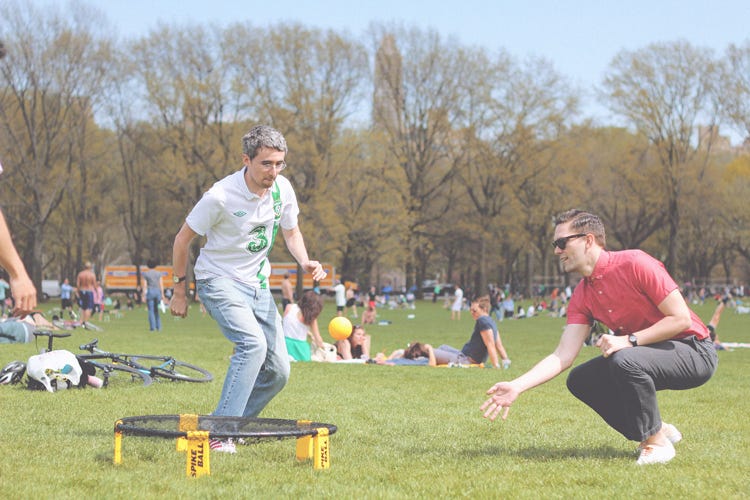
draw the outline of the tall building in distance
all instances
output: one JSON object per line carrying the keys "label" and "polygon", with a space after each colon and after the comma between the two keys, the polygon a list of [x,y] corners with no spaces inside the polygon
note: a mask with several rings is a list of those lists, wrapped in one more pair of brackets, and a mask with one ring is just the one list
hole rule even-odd
{"label": "tall building in distance", "polygon": [[399,126],[404,105],[403,86],[403,64],[402,57],[392,35],[385,35],[376,53],[374,83],[374,90],[372,110],[372,119],[375,129],[398,130],[402,127]]}

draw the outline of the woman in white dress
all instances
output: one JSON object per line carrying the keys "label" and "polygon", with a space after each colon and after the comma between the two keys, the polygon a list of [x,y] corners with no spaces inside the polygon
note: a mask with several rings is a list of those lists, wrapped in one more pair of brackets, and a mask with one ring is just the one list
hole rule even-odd
{"label": "woman in white dress", "polygon": [[458,286],[457,286],[454,293],[454,299],[453,303],[451,307],[451,320],[460,320],[461,310],[463,306],[463,290]]}

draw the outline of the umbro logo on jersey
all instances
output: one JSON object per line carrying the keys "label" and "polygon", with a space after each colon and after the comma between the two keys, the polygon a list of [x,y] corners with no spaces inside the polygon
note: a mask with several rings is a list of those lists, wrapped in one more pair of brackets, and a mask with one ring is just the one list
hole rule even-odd
{"label": "umbro logo on jersey", "polygon": [[242,210],[238,210],[240,211],[233,212],[233,215],[237,217],[244,217],[248,213]]}

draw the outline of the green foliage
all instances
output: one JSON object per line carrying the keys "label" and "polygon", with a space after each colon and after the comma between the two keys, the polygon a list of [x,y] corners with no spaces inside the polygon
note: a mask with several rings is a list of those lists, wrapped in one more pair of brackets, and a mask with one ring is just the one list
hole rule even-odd
{"label": "green foliage", "polygon": [[[135,40],[117,40],[96,8],[82,3],[38,9],[33,2],[0,1],[0,29],[8,54],[0,63],[0,153],[6,172],[0,185],[0,199],[17,247],[38,289],[42,278],[72,277],[88,259],[99,269],[113,262],[141,263],[149,257],[168,263],[174,237],[189,210],[214,182],[241,167],[240,138],[254,123],[269,123],[285,134],[289,147],[287,176],[294,186],[301,209],[300,221],[311,257],[332,263],[353,280],[385,283],[393,276],[407,286],[435,276],[481,288],[488,282],[508,283],[528,294],[533,283],[562,281],[549,245],[551,214],[574,206],[594,211],[603,218],[613,247],[641,247],[663,260],[674,275],[701,282],[710,280],[719,268],[738,281],[746,281],[750,250],[744,206],[750,184],[723,167],[738,154],[709,124],[720,123],[719,111],[735,129],[746,130],[749,46],[733,47],[724,58],[686,42],[665,42],[618,54],[604,76],[599,96],[624,122],[624,129],[578,120],[578,101],[586,90],[574,88],[545,58],[514,59],[507,51],[465,46],[432,30],[394,24],[374,24],[361,36],[283,22],[254,26],[252,17],[227,25],[161,23]],[[709,235],[715,251],[706,252],[692,244],[696,234]]]}
{"label": "green foliage", "polygon": [[[147,353],[167,353],[210,369],[217,378],[211,384],[156,383],[150,387],[72,390],[53,394],[29,391],[19,386],[0,386],[0,454],[3,465],[0,490],[19,498],[154,498],[173,497],[290,498],[313,497],[354,498],[498,498],[684,498],[688,497],[739,498],[747,496],[750,452],[746,370],[750,348],[720,353],[720,367],[712,380],[699,389],[659,393],[663,417],[678,426],[685,436],[675,460],[664,466],[638,467],[635,463],[634,444],[623,439],[566,391],[564,375],[520,397],[506,422],[482,420],[479,408],[486,390],[498,380],[518,376],[556,346],[564,320],[545,316],[500,322],[501,334],[513,363],[509,370],[473,369],[308,363],[293,364],[290,382],[261,415],[268,418],[310,419],[338,425],[338,432],[331,437],[331,469],[317,472],[310,463],[296,463],[293,440],[269,441],[239,448],[237,455],[211,454],[211,476],[195,479],[185,477],[185,461],[172,440],[124,436],[122,465],[113,465],[113,424],[120,417],[152,414],[209,413],[217,401],[231,349],[209,317],[202,317],[194,304],[186,321],[165,318],[163,333],[148,333],[145,310],[126,311],[123,318],[100,323],[107,331],[98,334],[102,348]],[[388,326],[369,325],[374,350],[388,352],[414,340],[461,347],[469,335],[473,324],[468,312],[452,323],[441,303],[418,302],[416,310],[379,311],[379,319],[392,321]],[[719,329],[723,341],[750,342],[750,317],[726,311]],[[0,362],[26,358],[37,351],[33,344],[0,346]],[[71,338],[60,340],[56,347],[73,350],[93,336],[89,332],[76,330]],[[320,319],[323,332],[335,309],[330,300]],[[715,304],[694,306],[702,318],[709,318]],[[577,362],[596,355],[595,349],[585,346]]]}

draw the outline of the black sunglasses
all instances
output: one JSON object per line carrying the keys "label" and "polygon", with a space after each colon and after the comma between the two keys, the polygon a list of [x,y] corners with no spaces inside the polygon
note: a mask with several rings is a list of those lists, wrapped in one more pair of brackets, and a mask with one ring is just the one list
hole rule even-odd
{"label": "black sunglasses", "polygon": [[569,240],[581,237],[586,236],[586,233],[580,233],[558,238],[552,242],[553,248],[558,248],[561,250],[565,250],[567,243]]}

